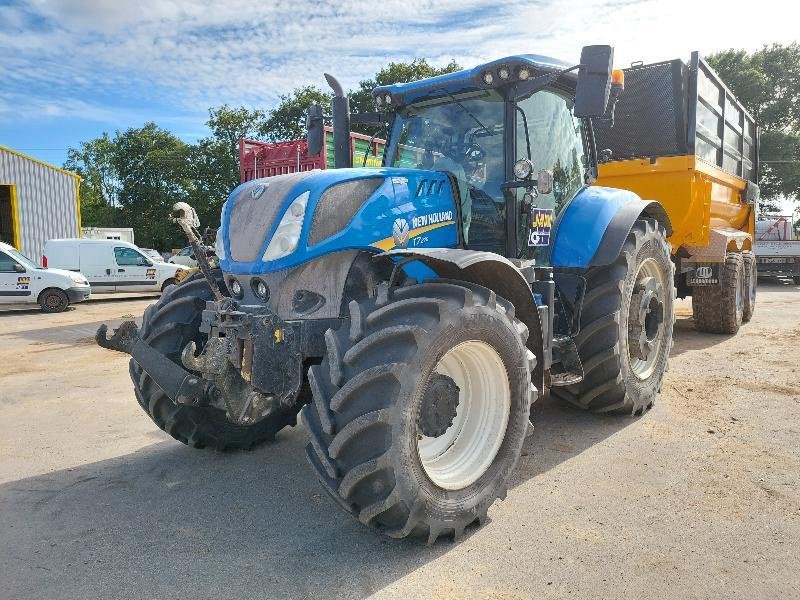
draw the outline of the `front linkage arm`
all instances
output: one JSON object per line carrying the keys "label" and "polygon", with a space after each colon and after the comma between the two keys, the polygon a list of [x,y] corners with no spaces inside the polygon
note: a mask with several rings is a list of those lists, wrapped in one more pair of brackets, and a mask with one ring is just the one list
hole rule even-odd
{"label": "front linkage arm", "polygon": [[107,338],[107,326],[103,323],[97,330],[95,340],[101,347],[129,354],[153,379],[169,398],[177,403],[198,406],[207,406],[213,393],[212,383],[191,373],[172,361],[141,339],[136,322],[126,321],[115,330],[111,338]]}

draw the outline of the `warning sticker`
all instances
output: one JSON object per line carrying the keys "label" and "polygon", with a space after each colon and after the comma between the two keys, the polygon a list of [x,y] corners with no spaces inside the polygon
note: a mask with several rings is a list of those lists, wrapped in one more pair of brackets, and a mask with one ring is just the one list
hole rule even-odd
{"label": "warning sticker", "polygon": [[30,277],[18,277],[17,282],[16,288],[19,290],[28,290],[30,285]]}
{"label": "warning sticker", "polygon": [[535,208],[531,211],[528,235],[528,247],[541,246],[545,246],[549,245],[552,225],[553,213],[553,209],[547,209]]}

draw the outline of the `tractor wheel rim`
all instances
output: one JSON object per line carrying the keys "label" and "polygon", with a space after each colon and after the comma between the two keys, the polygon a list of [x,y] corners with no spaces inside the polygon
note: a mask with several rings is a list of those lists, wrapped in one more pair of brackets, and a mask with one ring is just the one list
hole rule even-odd
{"label": "tractor wheel rim", "polygon": [[504,440],[511,409],[511,397],[509,377],[502,359],[495,349],[485,342],[473,340],[456,345],[442,357],[435,368],[435,372],[450,377],[459,388],[459,401],[456,414],[452,424],[442,435],[435,437],[418,436],[417,449],[421,464],[427,476],[436,486],[448,490],[457,490],[465,488],[476,481],[487,471],[494,460]]}
{"label": "tractor wheel rim", "polygon": [[638,379],[645,380],[653,374],[663,352],[664,320],[669,317],[664,314],[665,306],[665,292],[667,284],[663,270],[655,259],[648,258],[639,265],[629,303],[628,334],[628,356],[631,369]]}

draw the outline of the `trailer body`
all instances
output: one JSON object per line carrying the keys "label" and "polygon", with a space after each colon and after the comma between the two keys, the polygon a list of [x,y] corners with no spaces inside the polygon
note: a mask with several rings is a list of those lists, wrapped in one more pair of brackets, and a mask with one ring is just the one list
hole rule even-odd
{"label": "trailer body", "polygon": [[[631,190],[643,198],[657,200],[665,209],[672,225],[670,239],[680,278],[684,277],[700,263],[708,263],[713,267],[725,261],[727,253],[752,250],[755,226],[755,204],[758,198],[758,130],[754,120],[707,63],[694,52],[688,65],[680,59],[625,68],[625,91],[617,103],[614,122],[598,121],[594,127],[598,151],[608,158],[599,165],[597,184]],[[702,285],[702,281],[691,278],[692,285]],[[679,280],[678,289],[688,292]]]}
{"label": "trailer body", "polygon": [[[244,183],[255,179],[318,169],[334,169],[333,136],[331,127],[326,127],[324,131],[324,141],[322,151],[318,156],[310,156],[306,139],[277,142],[267,142],[241,138],[239,142],[240,174],[240,182]],[[382,163],[385,140],[351,132],[350,143],[354,166],[379,167]]]}

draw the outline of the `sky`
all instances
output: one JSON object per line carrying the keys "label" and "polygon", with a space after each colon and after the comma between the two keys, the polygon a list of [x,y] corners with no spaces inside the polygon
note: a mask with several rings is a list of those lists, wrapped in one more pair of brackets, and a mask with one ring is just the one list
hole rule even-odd
{"label": "sky", "polygon": [[208,107],[226,104],[271,109],[279,96],[307,83],[325,87],[322,72],[332,72],[349,88],[391,61],[423,57],[440,66],[454,59],[466,68],[511,54],[538,53],[577,63],[582,45],[605,43],[615,45],[615,65],[688,57],[693,49],[704,54],[731,47],[754,49],[768,43],[789,43],[799,37],[793,3],[773,0],[750,1],[666,0],[509,0],[501,3],[484,0],[388,0],[349,2],[345,0],[227,0],[215,2],[208,0],[0,0],[0,144],[60,166],[68,148],[95,137],[154,121],[189,142],[209,134],[205,126]]}

